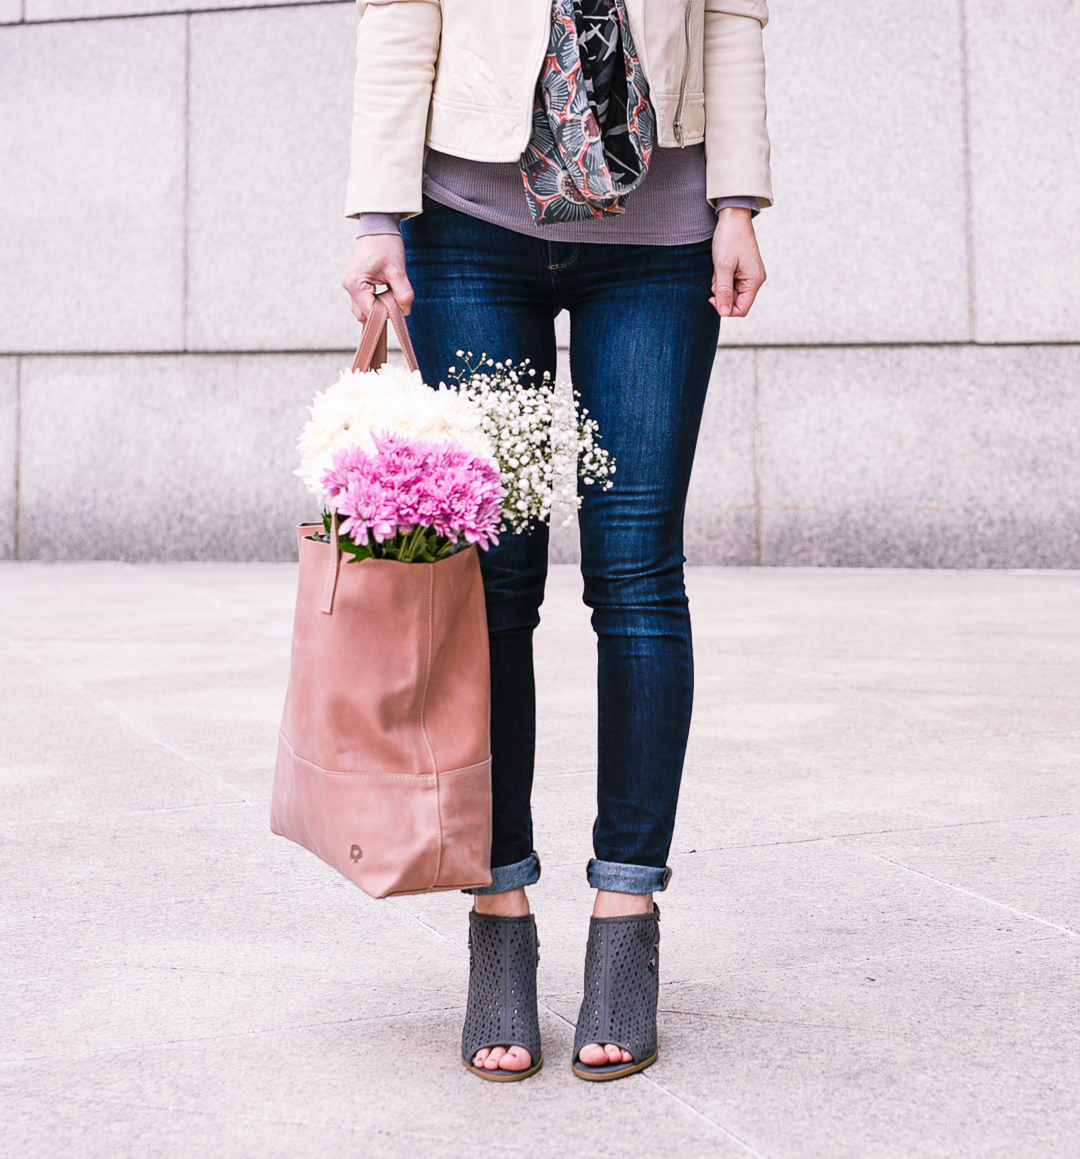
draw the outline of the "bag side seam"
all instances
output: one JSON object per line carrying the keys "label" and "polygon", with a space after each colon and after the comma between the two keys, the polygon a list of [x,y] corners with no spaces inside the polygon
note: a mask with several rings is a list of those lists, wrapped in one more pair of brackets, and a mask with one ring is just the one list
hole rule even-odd
{"label": "bag side seam", "polygon": [[426,669],[420,709],[420,729],[431,760],[435,794],[437,842],[435,874],[430,888],[435,889],[441,873],[443,843],[443,832],[441,810],[441,797],[439,779],[439,769],[426,725],[426,707],[433,661],[434,623],[435,564],[429,564],[429,589],[428,612],[428,643]]}

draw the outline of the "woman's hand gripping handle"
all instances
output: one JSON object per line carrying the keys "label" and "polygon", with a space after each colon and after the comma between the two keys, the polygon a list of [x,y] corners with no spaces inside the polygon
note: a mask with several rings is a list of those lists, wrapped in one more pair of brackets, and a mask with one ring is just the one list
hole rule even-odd
{"label": "woman's hand gripping handle", "polygon": [[711,303],[722,317],[744,317],[749,312],[758,291],[767,277],[758,248],[750,209],[730,207],[720,210],[712,244],[714,272]]}
{"label": "woman's hand gripping handle", "polygon": [[404,245],[400,236],[391,234],[374,234],[357,239],[344,276],[342,284],[350,296],[352,312],[361,323],[365,322],[373,308],[377,286],[382,285],[388,286],[403,314],[409,314],[415,295],[407,276]]}

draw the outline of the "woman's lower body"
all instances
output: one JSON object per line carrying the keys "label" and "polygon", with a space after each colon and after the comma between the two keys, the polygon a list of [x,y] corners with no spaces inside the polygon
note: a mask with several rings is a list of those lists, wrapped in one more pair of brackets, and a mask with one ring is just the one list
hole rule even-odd
{"label": "woman's lower body", "polygon": [[[556,372],[555,316],[565,308],[571,319],[570,360],[573,383],[617,466],[611,490],[584,486],[579,516],[584,594],[598,642],[598,793],[588,881],[595,889],[641,895],[663,890],[691,712],[693,675],[690,621],[683,581],[683,516],[694,451],[719,330],[719,318],[709,303],[712,274],[710,242],[663,247],[552,243],[504,229],[427,200],[423,214],[403,224],[408,271],[416,296],[409,325],[423,377],[434,384],[462,365],[459,349],[513,364],[528,360],[539,374]],[[522,535],[507,534],[482,559],[490,637],[492,684],[493,885],[476,893],[502,893],[535,883],[541,870],[534,849],[530,799],[534,767],[535,711],[532,646],[547,573],[547,527]]]}

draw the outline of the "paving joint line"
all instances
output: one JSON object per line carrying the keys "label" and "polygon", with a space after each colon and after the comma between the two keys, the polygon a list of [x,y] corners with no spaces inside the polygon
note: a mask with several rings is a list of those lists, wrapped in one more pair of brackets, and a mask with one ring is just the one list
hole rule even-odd
{"label": "paving joint line", "polygon": [[1063,933],[1071,938],[1080,939],[1080,932],[1038,916],[1018,909],[1005,903],[948,882],[868,850],[862,849],[856,845],[851,847],[866,856],[896,867],[903,871],[998,908],[1022,918],[1032,921]]}
{"label": "paving joint line", "polygon": [[[1075,816],[1073,811],[1061,813],[1052,813],[956,822],[930,824],[888,829],[859,831],[844,833],[831,833],[805,837],[797,837],[771,842],[750,842],[674,851],[672,857],[686,857],[694,855],[740,849],[769,848],[789,845],[836,841],[842,842],[853,838],[893,834],[931,832],[940,830],[1013,823],[1034,820],[1067,818]],[[761,813],[768,818],[776,815]],[[555,866],[561,863],[551,862]],[[778,817],[782,822],[786,819]]]}
{"label": "paving joint line", "polygon": [[17,822],[0,822],[0,832],[21,830],[29,826],[39,826],[53,824],[84,824],[89,821],[99,821],[105,819],[150,816],[162,813],[173,813],[205,809],[228,808],[245,808],[260,805],[265,806],[266,802],[254,802],[246,800],[196,803],[185,805],[129,810],[122,810],[28,819]]}
{"label": "paving joint line", "polygon": [[986,940],[954,946],[908,952],[851,958],[832,959],[818,962],[796,962],[774,966],[757,966],[729,969],[720,974],[681,979],[677,978],[661,983],[662,987],[677,987],[707,985],[733,977],[749,975],[764,975],[781,974],[793,971],[860,967],[891,962],[914,961],[948,955],[966,953],[972,950],[1003,951],[1008,948],[1024,947],[1051,941],[1055,935],[1048,933],[1036,932],[1028,937]]}

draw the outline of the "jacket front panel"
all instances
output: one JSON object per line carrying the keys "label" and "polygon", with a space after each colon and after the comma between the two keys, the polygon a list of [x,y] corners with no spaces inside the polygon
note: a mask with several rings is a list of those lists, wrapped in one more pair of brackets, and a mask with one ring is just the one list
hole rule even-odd
{"label": "jacket front panel", "polygon": [[[346,212],[351,215],[363,212],[419,212],[421,200],[422,155],[425,142],[438,151],[481,162],[517,161],[530,136],[533,95],[550,36],[551,0],[358,0],[361,17],[358,31],[352,166]],[[671,147],[706,142],[708,196],[751,195],[770,203],[761,29],[769,18],[765,0],[625,0],[631,30],[657,117],[657,145]]]}
{"label": "jacket front panel", "polygon": [[550,36],[551,0],[442,0],[441,41],[432,97],[427,143],[439,151],[479,161],[515,161],[525,149],[530,132],[533,95]]}

